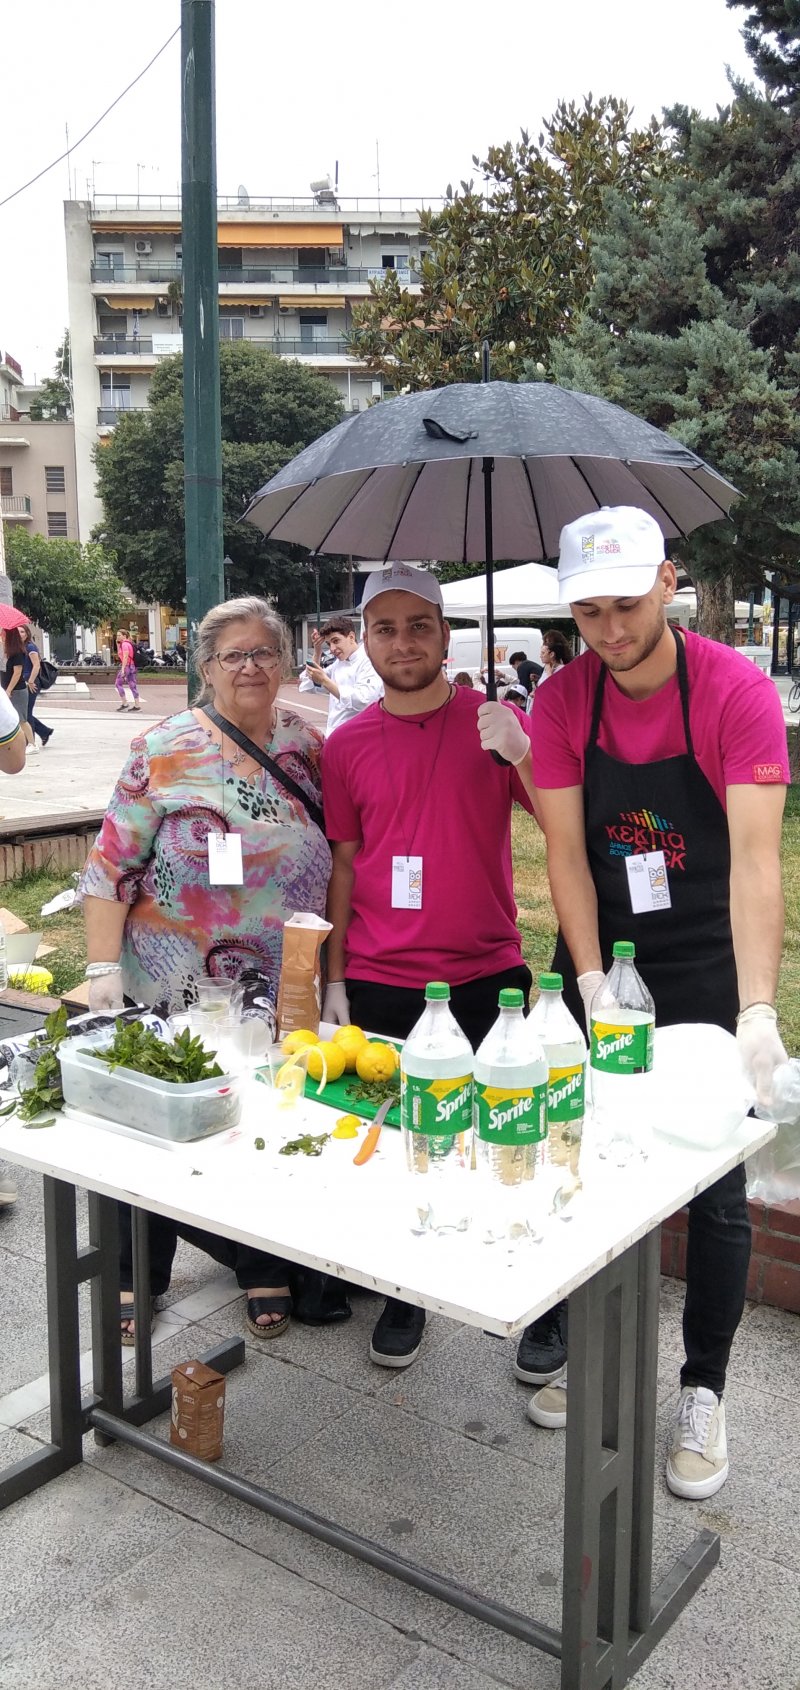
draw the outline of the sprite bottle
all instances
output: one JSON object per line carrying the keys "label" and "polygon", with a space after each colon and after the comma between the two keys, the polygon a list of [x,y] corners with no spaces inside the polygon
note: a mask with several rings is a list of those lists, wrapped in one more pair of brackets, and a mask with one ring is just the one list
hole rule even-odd
{"label": "sprite bottle", "polygon": [[450,1010],[450,988],[446,983],[432,982],[425,987],[425,1009],[401,1050],[401,1125],[408,1169],[414,1181],[415,1230],[431,1229],[439,1233],[465,1230],[470,1219],[470,1182],[469,1177],[473,1100],[473,1050]]}
{"label": "sprite bottle", "polygon": [[613,965],[592,999],[590,1014],[590,1057],[593,1122],[597,1147],[601,1156],[621,1166],[649,1151],[651,1138],[653,1054],[656,1006],[635,966],[635,947],[632,942],[620,941],[613,944]]}
{"label": "sprite bottle", "polygon": [[499,1016],[481,1044],[475,1056],[475,1111],[476,1159],[482,1215],[490,1238],[504,1238],[534,1232],[538,1209],[542,1207],[534,1182],[546,1163],[546,1105],[548,1068],[543,1050],[531,1035],[523,1014],[524,999],[522,991],[506,987],[499,993]]}

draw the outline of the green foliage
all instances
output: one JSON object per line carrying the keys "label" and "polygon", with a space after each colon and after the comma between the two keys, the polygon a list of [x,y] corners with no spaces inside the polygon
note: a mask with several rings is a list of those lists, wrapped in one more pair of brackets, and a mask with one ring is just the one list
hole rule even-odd
{"label": "green foliage", "polygon": [[15,602],[32,621],[53,634],[64,633],[73,622],[94,626],[103,621],[115,621],[130,606],[117,572],[115,556],[95,541],[85,544],[60,538],[48,539],[41,535],[24,532],[20,526],[12,526],[6,532],[6,566],[14,591]]}
{"label": "green foliage", "polygon": [[42,383],[39,395],[30,402],[30,418],[34,421],[68,419],[72,418],[70,331],[65,328],[62,344],[57,348],[54,374]]}
{"label": "green foliage", "polygon": [[44,1112],[51,1109],[59,1109],[64,1105],[58,1048],[67,1034],[67,1010],[63,1004],[59,1009],[48,1016],[44,1024],[43,1035],[34,1042],[39,1052],[31,1085],[20,1089],[19,1118],[26,1124],[45,1126],[52,1124],[50,1119],[40,1119]]}
{"label": "green foliage", "polygon": [[748,52],[770,96],[780,102],[790,103],[800,92],[800,11],[797,0],[726,0],[731,9],[747,8],[743,33]]}
{"label": "green foliage", "polygon": [[614,187],[647,216],[655,185],[672,170],[668,139],[654,118],[644,130],[631,127],[631,108],[613,97],[594,102],[590,94],[581,106],[561,102],[536,142],[523,130],[519,142],[491,148],[485,161],[472,160],[486,180],[485,192],[464,181],[455,193],[448,187],[445,209],[421,213],[421,239],[429,248],[421,263],[419,297],[401,287],[394,271],[371,287],[371,298],[354,309],[353,348],[372,370],[403,391],[481,379],[480,347],[487,336],[492,348],[492,374],[499,379],[520,379],[525,359],[542,359],[553,336],[568,333],[593,280],[590,238],[604,220],[604,193]]}
{"label": "green foliage", "polygon": [[224,1071],[203,1045],[201,1039],[187,1028],[176,1035],[174,1041],[164,1040],[139,1020],[126,1023],[118,1020],[113,1040],[105,1049],[90,1048],[85,1053],[109,1066],[111,1070],[121,1067],[168,1082],[189,1084],[221,1076]]}
{"label": "green foliage", "polygon": [[[295,361],[280,359],[263,348],[244,341],[220,346],[224,546],[230,596],[254,591],[274,597],[283,613],[290,617],[313,603],[312,575],[301,548],[269,544],[254,526],[240,523],[243,509],[256,490],[305,446],[341,420],[341,401],[330,383]],[[181,355],[163,361],[152,376],[148,411],[122,413],[109,443],[96,449],[98,486],[106,517],[97,533],[117,552],[123,577],[138,598],[182,605],[185,599],[183,417],[183,363]],[[332,588],[342,568],[328,559],[319,567],[323,592]]]}
{"label": "green foliage", "polygon": [[646,217],[618,192],[606,197],[607,224],[591,243],[596,278],[573,336],[552,341],[547,362],[555,379],[566,386],[601,394],[668,430],[694,449],[743,492],[731,521],[702,527],[680,546],[680,556],[700,583],[730,580],[730,595],[761,585],[772,567],[796,570],[800,558],[800,257],[797,252],[798,184],[796,159],[800,98],[787,107],[744,87],[736,87],[731,105],[709,120],[679,107],[668,113],[680,172],[659,183]]}

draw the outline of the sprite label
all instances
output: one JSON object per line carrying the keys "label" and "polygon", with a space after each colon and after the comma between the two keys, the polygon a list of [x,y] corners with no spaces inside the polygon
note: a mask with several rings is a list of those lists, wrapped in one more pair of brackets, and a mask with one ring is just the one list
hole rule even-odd
{"label": "sprite label", "polygon": [[475,1122],[477,1134],[481,1140],[495,1144],[515,1146],[540,1142],[547,1137],[547,1085],[543,1085],[520,1089],[508,1089],[491,1086],[475,1086]]}
{"label": "sprite label", "polygon": [[550,1069],[548,1077],[547,1104],[547,1116],[548,1124],[568,1124],[582,1120],[585,1112],[585,1063],[571,1066]]}
{"label": "sprite label", "polygon": [[591,1066],[600,1071],[615,1074],[639,1074],[651,1071],[653,1062],[654,1023],[652,1020],[640,1024],[622,1023],[608,1024],[592,1018],[591,1027]]}
{"label": "sprite label", "polygon": [[473,1099],[473,1080],[470,1074],[455,1078],[431,1079],[418,1077],[401,1071],[401,1125],[410,1132],[430,1136],[453,1135],[470,1131],[472,1125]]}

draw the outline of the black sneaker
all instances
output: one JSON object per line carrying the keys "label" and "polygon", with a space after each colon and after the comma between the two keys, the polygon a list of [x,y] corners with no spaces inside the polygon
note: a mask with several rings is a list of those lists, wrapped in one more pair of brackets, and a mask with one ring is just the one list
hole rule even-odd
{"label": "black sneaker", "polygon": [[567,1301],[561,1301],[525,1329],[518,1345],[514,1369],[517,1378],[527,1383],[546,1385],[558,1379],[567,1363]]}
{"label": "black sneaker", "polygon": [[426,1317],[425,1310],[389,1297],[373,1332],[370,1348],[370,1359],[379,1366],[401,1369],[411,1365],[419,1352]]}

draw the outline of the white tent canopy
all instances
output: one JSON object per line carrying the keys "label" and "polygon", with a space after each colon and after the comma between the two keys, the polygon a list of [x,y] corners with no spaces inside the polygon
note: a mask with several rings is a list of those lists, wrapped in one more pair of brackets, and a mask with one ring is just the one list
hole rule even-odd
{"label": "white tent canopy", "polygon": [[[556,568],[530,562],[493,573],[495,622],[499,624],[511,617],[525,617],[570,618],[569,606],[558,604],[558,588]],[[444,616],[484,622],[486,615],[486,576],[482,575],[450,583],[443,583]]]}

